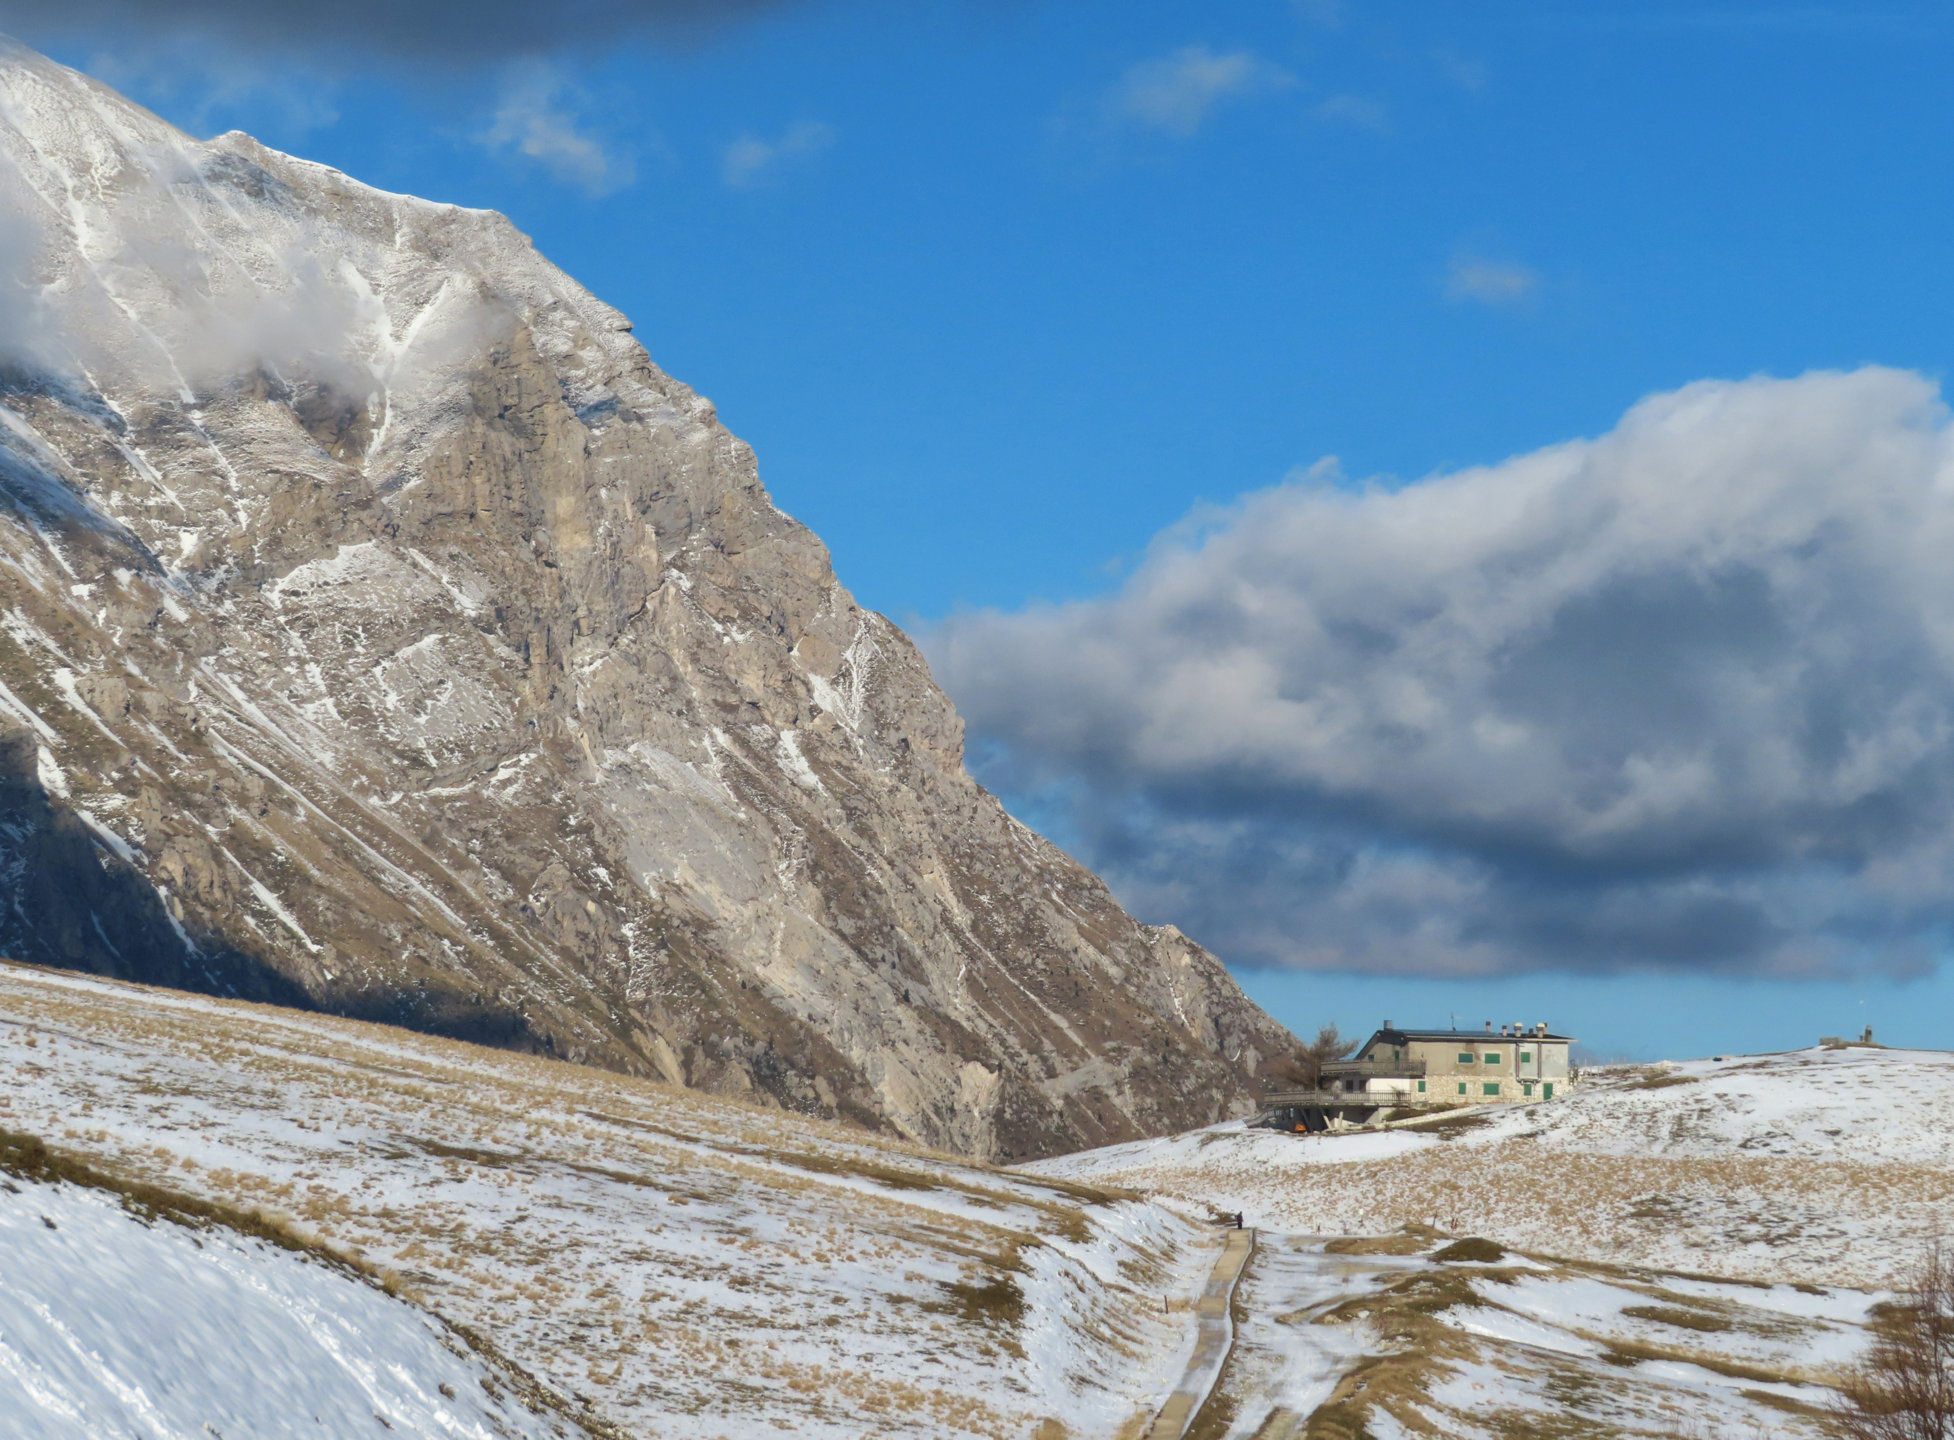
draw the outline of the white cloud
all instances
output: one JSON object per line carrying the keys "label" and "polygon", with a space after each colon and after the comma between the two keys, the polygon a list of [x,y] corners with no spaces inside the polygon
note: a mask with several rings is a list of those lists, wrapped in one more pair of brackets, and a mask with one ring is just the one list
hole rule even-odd
{"label": "white cloud", "polygon": [[1109,121],[1183,137],[1195,135],[1216,105],[1227,98],[1261,93],[1295,84],[1293,75],[1247,51],[1216,53],[1204,45],[1190,45],[1163,57],[1134,65],[1105,99],[1104,114]]}
{"label": "white cloud", "polygon": [[635,182],[635,163],[629,155],[615,150],[587,130],[578,111],[583,99],[549,66],[532,64],[513,71],[506,78],[491,126],[480,138],[492,150],[515,153],[543,168],[553,179],[596,196],[608,195]]}
{"label": "white cloud", "polygon": [[1457,972],[1529,967],[1713,967],[1781,974],[1925,967],[1954,937],[1954,512],[1954,442],[1935,386],[1913,373],[1870,369],[1783,381],[1705,382],[1641,402],[1608,434],[1398,488],[1350,486],[1323,475],[1263,492],[1164,537],[1116,594],[1096,601],[955,618],[930,638],[931,660],[981,741],[1002,749],[987,778],[1008,792],[1070,796],[1081,848],[1149,918],[1171,919],[1236,960]]}
{"label": "white cloud", "polygon": [[0,155],[0,367],[18,365],[32,370],[58,366],[62,351],[42,272],[46,241],[45,224],[29,188],[10,157]]}
{"label": "white cloud", "polygon": [[[242,379],[365,396],[380,382],[401,392],[451,368],[462,353],[506,324],[507,309],[488,295],[464,294],[419,325],[411,359],[394,358],[384,375],[375,367],[374,332],[385,321],[370,287],[351,270],[346,235],[296,204],[273,159],[243,136],[208,147],[188,144],[161,127],[150,130],[104,100],[98,121],[123,149],[95,149],[91,169],[76,172],[33,144],[14,143],[0,159],[0,362],[82,395],[129,385],[161,393],[208,392]],[[19,70],[23,89],[67,74],[45,61]],[[80,263],[83,242],[115,256],[112,267]]]}
{"label": "white cloud", "polygon": [[1539,274],[1524,265],[1471,256],[1462,256],[1454,259],[1450,268],[1446,289],[1447,297],[1455,301],[1468,301],[1499,307],[1520,305],[1534,298],[1539,288]]}
{"label": "white cloud", "polygon": [[722,158],[722,180],[731,188],[750,188],[775,175],[784,164],[813,157],[831,147],[835,137],[834,128],[821,122],[802,120],[791,124],[777,139],[769,140],[752,135],[743,136],[725,148]]}

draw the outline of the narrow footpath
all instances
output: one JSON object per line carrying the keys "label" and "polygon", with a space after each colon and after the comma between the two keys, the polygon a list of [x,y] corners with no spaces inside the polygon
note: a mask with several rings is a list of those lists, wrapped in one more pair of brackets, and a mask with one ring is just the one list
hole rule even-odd
{"label": "narrow footpath", "polygon": [[1246,1228],[1231,1230],[1195,1308],[1199,1326],[1196,1345],[1181,1382],[1164,1405],[1148,1434],[1148,1440],[1182,1440],[1190,1423],[1211,1394],[1234,1343],[1232,1300],[1237,1283],[1255,1247],[1255,1230]]}

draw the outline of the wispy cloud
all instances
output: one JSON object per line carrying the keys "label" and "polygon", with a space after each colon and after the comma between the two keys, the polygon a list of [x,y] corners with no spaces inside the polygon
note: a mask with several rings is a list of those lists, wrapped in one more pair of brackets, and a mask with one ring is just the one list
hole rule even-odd
{"label": "wispy cloud", "polygon": [[1224,100],[1285,88],[1297,82],[1287,71],[1247,51],[1219,53],[1199,43],[1133,66],[1106,97],[1104,111],[1106,119],[1116,124],[1147,129],[1185,138],[1196,133],[1216,106]]}
{"label": "wispy cloud", "polygon": [[1341,30],[1347,22],[1347,12],[1343,0],[1292,0],[1292,8],[1305,23],[1326,30]]}
{"label": "wispy cloud", "polygon": [[1432,52],[1432,59],[1440,74],[1459,89],[1470,94],[1477,94],[1483,91],[1491,79],[1491,68],[1484,60],[1442,47]]}
{"label": "wispy cloud", "polygon": [[1498,307],[1509,307],[1524,304],[1537,296],[1540,280],[1537,272],[1521,264],[1461,255],[1453,260],[1448,277],[1446,292],[1448,298],[1455,301],[1478,303]]}
{"label": "wispy cloud", "polygon": [[298,73],[247,49],[175,38],[117,51],[98,49],[84,68],[87,73],[129,96],[154,105],[168,105],[177,122],[198,135],[211,134],[248,116],[256,126],[272,122],[284,140],[334,125],[339,118],[336,78],[322,73]]}
{"label": "wispy cloud", "polygon": [[552,178],[598,197],[632,185],[636,177],[635,164],[630,154],[616,150],[587,129],[580,113],[584,98],[549,65],[529,65],[514,71],[506,80],[490,127],[480,138],[491,150],[518,155],[542,168]]}
{"label": "wispy cloud", "polygon": [[727,186],[737,189],[751,188],[773,177],[784,165],[808,159],[830,148],[836,139],[833,127],[818,121],[802,120],[789,125],[779,137],[770,140],[754,135],[742,136],[726,147],[722,157],[722,179]]}
{"label": "wispy cloud", "polygon": [[1370,98],[1352,94],[1338,94],[1327,98],[1313,108],[1318,119],[1382,133],[1390,130],[1390,112],[1382,102]]}

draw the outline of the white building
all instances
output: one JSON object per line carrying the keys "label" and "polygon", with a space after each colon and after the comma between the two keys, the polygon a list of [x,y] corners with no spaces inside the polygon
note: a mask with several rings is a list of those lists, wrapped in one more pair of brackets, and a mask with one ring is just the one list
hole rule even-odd
{"label": "white building", "polygon": [[1387,1022],[1348,1058],[1324,1065],[1321,1090],[1351,1097],[1351,1104],[1482,1104],[1550,1100],[1565,1094],[1572,1081],[1570,1049],[1574,1037],[1550,1033],[1546,1024],[1502,1026],[1496,1033],[1490,1021],[1483,1032],[1451,1029],[1400,1029]]}

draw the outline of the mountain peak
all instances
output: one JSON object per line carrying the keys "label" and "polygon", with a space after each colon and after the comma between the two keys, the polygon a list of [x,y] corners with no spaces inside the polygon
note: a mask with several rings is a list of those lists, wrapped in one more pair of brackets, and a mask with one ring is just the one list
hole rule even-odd
{"label": "mountain peak", "polygon": [[626,320],[548,263],[505,217],[391,195],[234,133],[198,143],[89,80],[14,48],[0,125],[0,179],[32,233],[14,236],[13,342],[0,389],[0,862],[25,900],[0,926],[0,954],[336,1011],[599,1064],[868,1124],[982,1157],[1018,1157],[1200,1123],[1243,1108],[1259,1060],[1290,1042],[1196,945],[1128,918],[1097,879],[1009,817],[962,769],[962,724],[902,631],[854,603],[817,538],[770,503],[749,448],[721,428],[709,404],[654,367]]}

